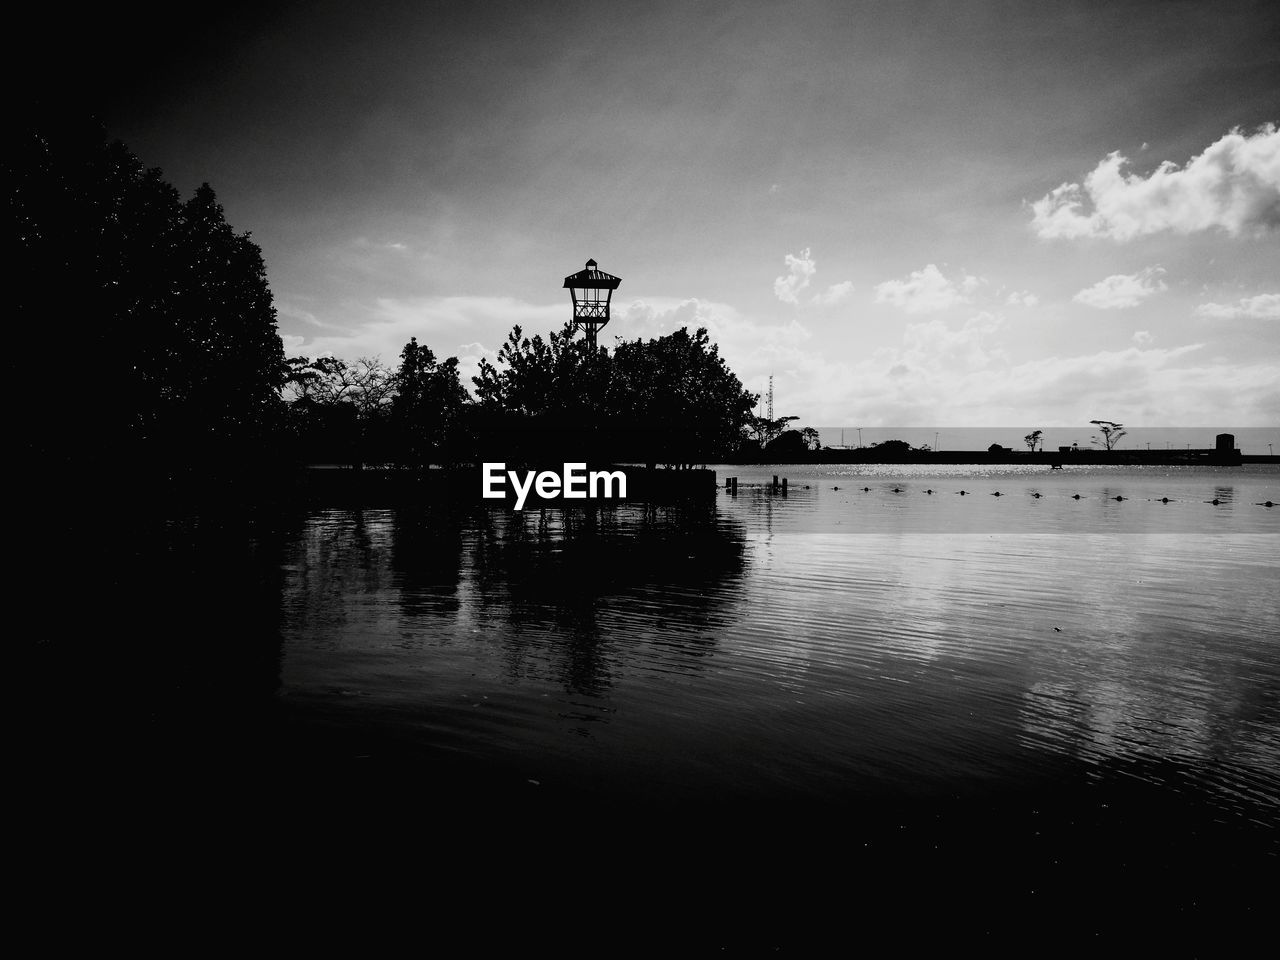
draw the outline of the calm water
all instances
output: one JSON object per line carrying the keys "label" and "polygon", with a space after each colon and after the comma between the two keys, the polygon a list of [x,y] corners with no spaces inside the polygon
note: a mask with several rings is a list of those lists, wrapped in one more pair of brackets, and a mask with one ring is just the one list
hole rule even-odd
{"label": "calm water", "polygon": [[[144,838],[164,854],[147,872],[171,892],[176,917],[193,902],[183,874],[217,865],[217,910],[230,901],[327,933],[362,893],[374,903],[361,943],[394,914],[435,938],[444,924],[466,937],[612,956],[643,939],[665,957],[676,942],[755,948],[821,939],[870,944],[876,936],[983,939],[1029,927],[1018,954],[1074,938],[1095,948],[1117,926],[1147,945],[1159,931],[1177,953],[1222,954],[1225,935],[1270,930],[1280,866],[1280,507],[1280,469],[1008,470],[780,467],[718,469],[741,486],[696,510],[625,505],[593,511],[285,510],[262,516],[217,503],[159,521],[107,504],[69,537],[29,537],[16,576],[33,670],[16,671],[18,794],[29,802],[14,822],[37,848],[22,874],[61,911],[69,864],[98,863],[98,875],[75,872],[93,895],[119,888],[119,865],[137,865]],[[790,480],[786,497],[765,488],[774,472]]]}
{"label": "calm water", "polygon": [[[344,756],[443,755],[492,771],[515,788],[629,797],[659,807],[702,802],[797,801],[827,808],[864,798],[1001,797],[1020,790],[1075,790],[1104,774],[1193,795],[1208,813],[1275,828],[1280,797],[1280,608],[1280,509],[1258,505],[1280,499],[1280,472],[1273,468],[1028,469],[794,466],[717,469],[740,478],[739,493],[701,511],[622,505],[588,513],[482,511],[456,519],[417,510],[316,511],[284,552],[280,702],[301,722],[372,733],[342,741]],[[785,499],[764,486],[775,472],[790,480]]]}

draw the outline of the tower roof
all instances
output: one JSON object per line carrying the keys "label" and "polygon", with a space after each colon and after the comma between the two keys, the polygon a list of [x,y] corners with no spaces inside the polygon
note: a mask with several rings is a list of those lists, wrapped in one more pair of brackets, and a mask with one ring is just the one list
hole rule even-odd
{"label": "tower roof", "polygon": [[598,269],[598,265],[594,259],[590,259],[586,262],[585,269],[565,278],[563,286],[566,288],[581,287],[616,289],[620,283],[620,278],[604,272]]}

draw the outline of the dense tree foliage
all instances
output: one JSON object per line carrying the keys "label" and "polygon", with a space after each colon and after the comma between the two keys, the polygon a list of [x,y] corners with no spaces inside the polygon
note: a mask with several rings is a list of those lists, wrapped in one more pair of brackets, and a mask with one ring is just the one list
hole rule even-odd
{"label": "dense tree foliage", "polygon": [[904,455],[915,451],[907,441],[896,439],[891,439],[878,443],[874,443],[870,445],[869,449],[875,451],[877,455],[883,456],[888,455]]}
{"label": "dense tree foliage", "polygon": [[497,366],[484,361],[474,382],[480,411],[479,429],[495,449],[518,450],[521,459],[612,459],[681,466],[724,459],[736,452],[756,399],[729,370],[703,327],[691,334],[686,328],[656,339],[619,342],[611,355],[602,349],[592,356],[584,340],[574,338],[571,323],[545,341],[540,337],[526,338],[517,326],[499,352]]}
{"label": "dense tree foliage", "polygon": [[288,407],[287,421],[293,456],[304,462],[330,462],[361,466],[367,462],[382,462],[389,427],[390,412],[396,385],[395,373],[378,358],[360,358],[353,363],[330,357],[320,357],[313,362],[304,356],[288,360],[290,370],[285,391]]}
{"label": "dense tree foliage", "polygon": [[810,452],[810,448],[805,438],[800,431],[792,430],[786,430],[771,439],[764,449],[767,460],[779,462],[803,458]]}
{"label": "dense tree foliage", "polygon": [[393,441],[399,463],[420,468],[432,463],[453,462],[466,456],[468,426],[464,421],[469,397],[460,380],[457,357],[451,357],[439,363],[428,346],[419,346],[415,337],[402,350],[401,363],[394,380],[395,395],[391,403]]}
{"label": "dense tree foliage", "polygon": [[478,376],[473,378],[477,407],[473,416],[482,459],[527,462],[558,462],[606,458],[611,434],[603,404],[612,370],[609,356],[601,349],[593,357],[584,338],[575,339],[573,325],[568,323],[545,340],[539,335],[526,337],[521,326],[515,326],[498,352],[497,365],[482,359]]}
{"label": "dense tree foliage", "polygon": [[289,359],[290,372],[285,390],[288,432],[295,459],[301,462],[342,464],[359,468],[369,464],[425,468],[433,464],[449,464],[471,459],[469,408],[470,399],[460,380],[457,357],[439,362],[430,348],[418,344],[415,336],[402,348],[400,365],[393,370],[377,358],[361,358],[353,363],[331,357]]}
{"label": "dense tree foliage", "polygon": [[[266,451],[280,414],[279,391],[286,369],[261,253],[248,235],[234,232],[208,184],[184,202],[157,170],[149,170],[121,144],[109,142],[101,128],[86,122],[26,121],[5,158],[14,299],[11,324],[19,341],[10,375],[20,391],[40,389],[45,401],[19,434],[27,456],[56,468],[90,463],[115,469],[206,472],[233,468]],[[54,378],[39,357],[56,356]]]}
{"label": "dense tree foliage", "polygon": [[730,371],[703,327],[691,334],[684,328],[660,338],[619,343],[614,353],[607,403],[612,425],[647,461],[682,466],[724,460],[736,454],[758,398],[745,390],[736,375]]}

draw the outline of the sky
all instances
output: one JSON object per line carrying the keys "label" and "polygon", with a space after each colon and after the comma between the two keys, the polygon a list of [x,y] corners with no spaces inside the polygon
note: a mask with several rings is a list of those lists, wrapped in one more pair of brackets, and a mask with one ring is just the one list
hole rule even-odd
{"label": "sky", "polygon": [[734,373],[758,393],[774,375],[775,411],[815,425],[1069,427],[1103,419],[1144,426],[1280,426],[1280,5],[1236,2],[791,2],[231,3],[207,12],[153,4],[37,14],[28,31],[50,109],[86,109],[186,195],[210,182],[233,225],[261,245],[288,354],[380,357],[393,365],[410,336],[473,372],[518,323],[530,334],[557,330],[572,313],[562,281],[591,258],[622,279],[602,344],[706,325]]}

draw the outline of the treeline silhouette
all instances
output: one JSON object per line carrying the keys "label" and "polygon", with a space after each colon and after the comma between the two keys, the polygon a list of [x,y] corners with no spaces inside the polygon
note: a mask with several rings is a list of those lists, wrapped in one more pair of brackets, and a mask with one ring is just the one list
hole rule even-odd
{"label": "treeline silhouette", "polygon": [[168,475],[239,471],[268,455],[282,425],[279,394],[286,368],[261,252],[248,235],[232,230],[212,189],[205,183],[187,200],[96,123],[46,116],[24,122],[5,156],[13,298],[11,331],[18,341],[10,358],[10,386],[27,399],[29,415],[16,425],[22,463],[55,477],[91,470],[100,483],[113,475]]}
{"label": "treeline silhouette", "polygon": [[229,224],[213,190],[206,183],[187,199],[95,122],[46,116],[23,122],[17,142],[7,155],[11,257],[17,279],[12,328],[20,341],[10,360],[10,383],[32,402],[30,417],[18,426],[20,458],[52,475],[128,485],[265,477],[298,464],[385,465],[418,469],[500,459],[509,463],[630,462],[682,467],[734,457],[753,430],[767,440],[751,410],[758,398],[745,390],[703,328],[591,350],[569,323],[545,337],[514,328],[492,362],[484,360],[468,391],[455,358],[439,359],[429,346],[410,339],[393,368],[379,359],[285,358],[260,247]]}
{"label": "treeline silhouette", "polygon": [[440,361],[414,338],[403,349],[397,369],[365,357],[352,363],[333,358],[292,358],[286,396],[288,430],[296,460],[361,466],[377,463],[416,468],[491,460],[518,464],[625,461],[680,468],[726,458],[738,451],[756,399],[727,367],[704,327],[690,334],[686,328],[656,339],[619,342],[612,352],[600,347],[593,355],[585,339],[575,337],[571,322],[558,332],[529,337],[516,325],[493,361],[481,360],[474,399],[462,385],[456,357]]}

